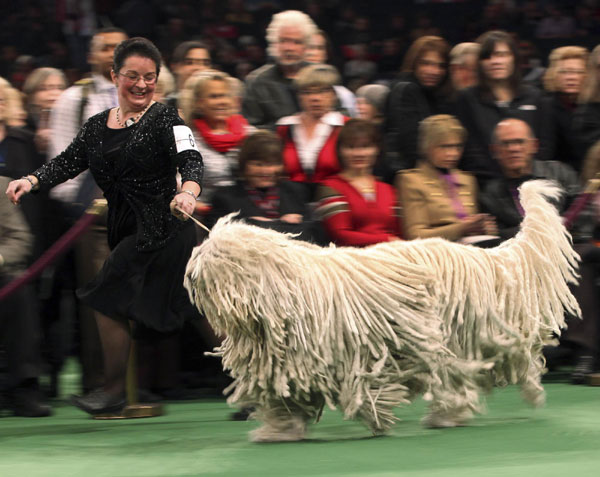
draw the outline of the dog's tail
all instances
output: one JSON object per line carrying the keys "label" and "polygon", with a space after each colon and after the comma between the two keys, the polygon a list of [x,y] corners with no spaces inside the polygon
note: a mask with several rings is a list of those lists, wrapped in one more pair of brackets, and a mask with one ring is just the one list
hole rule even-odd
{"label": "dog's tail", "polygon": [[538,331],[560,334],[560,329],[565,326],[564,318],[566,313],[580,317],[580,310],[576,300],[570,291],[568,284],[577,283],[578,277],[577,269],[579,257],[572,247],[572,240],[555,206],[562,192],[555,182],[542,180],[526,181],[520,188],[520,201],[525,213],[520,230],[515,238],[506,242],[496,249],[498,254],[504,255],[506,267],[515,267],[508,271],[520,275],[516,278],[521,281],[521,304],[515,304],[514,311],[539,316],[542,321],[537,323],[543,328]]}

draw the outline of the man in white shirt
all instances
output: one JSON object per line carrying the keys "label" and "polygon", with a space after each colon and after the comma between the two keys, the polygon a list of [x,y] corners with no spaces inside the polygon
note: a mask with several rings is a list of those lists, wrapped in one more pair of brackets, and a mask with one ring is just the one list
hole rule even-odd
{"label": "man in white shirt", "polygon": [[[57,101],[50,116],[50,125],[51,133],[48,154],[49,160],[62,152],[72,141],[85,121],[93,115],[117,105],[117,93],[110,76],[112,65],[114,49],[122,41],[128,38],[122,30],[115,28],[100,29],[93,37],[90,44],[89,61],[92,68],[92,76],[80,81],[63,92]],[[54,188],[50,196],[66,203],[74,204],[80,199],[84,199],[81,188],[90,172],[85,173]],[[89,197],[87,203],[83,203],[82,207],[89,205]]]}
{"label": "man in white shirt", "polygon": [[[122,30],[115,28],[107,28],[96,32],[91,41],[88,61],[92,70],[91,77],[81,80],[63,92],[57,101],[51,113],[49,126],[51,131],[48,152],[50,159],[61,153],[73,140],[84,123],[92,116],[107,109],[117,106],[117,91],[111,80],[110,73],[112,68],[114,48],[129,37]],[[80,346],[82,370],[82,384],[84,392],[101,386],[103,381],[103,371],[102,354],[96,326],[95,311],[80,305],[78,314],[80,322]],[[109,253],[106,228],[102,217],[75,243],[75,272],[77,285],[82,286],[91,280],[98,272]],[[49,196],[58,201],[60,214],[67,219],[62,227],[63,231],[84,212],[94,198],[99,197],[100,192],[88,170],[78,176],[52,189]],[[64,350],[51,350],[51,387],[50,394],[56,392],[56,375],[62,364]],[[49,327],[58,327],[60,332],[61,325],[53,324]],[[55,334],[50,329],[49,334]]]}

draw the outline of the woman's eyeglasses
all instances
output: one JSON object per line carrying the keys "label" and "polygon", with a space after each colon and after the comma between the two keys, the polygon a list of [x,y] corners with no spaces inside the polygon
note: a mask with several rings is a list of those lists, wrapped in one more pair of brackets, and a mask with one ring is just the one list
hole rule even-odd
{"label": "woman's eyeglasses", "polygon": [[130,72],[125,73],[118,73],[119,75],[124,77],[129,83],[136,84],[141,78],[146,85],[153,85],[157,80],[157,73],[150,73],[142,76],[136,73]]}

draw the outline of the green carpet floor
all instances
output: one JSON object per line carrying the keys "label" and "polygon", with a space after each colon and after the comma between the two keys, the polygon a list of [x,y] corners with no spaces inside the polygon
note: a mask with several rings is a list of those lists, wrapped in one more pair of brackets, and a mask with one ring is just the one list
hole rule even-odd
{"label": "green carpet floor", "polygon": [[344,421],[339,412],[326,412],[321,422],[312,426],[308,440],[300,443],[256,444],[248,442],[247,433],[256,426],[257,422],[235,422],[228,419],[230,411],[223,400],[205,400],[182,403],[167,403],[167,415],[157,418],[120,421],[94,421],[78,410],[59,401],[55,403],[55,416],[42,419],[28,419],[7,417],[0,419],[0,477],[70,476],[85,477],[108,476],[112,477],[265,476],[478,476],[600,477],[600,389],[551,381],[545,385],[548,397],[545,409],[533,410],[520,399],[518,389],[514,387],[498,390],[488,398],[488,413],[475,419],[468,427],[444,430],[426,430],[419,424],[425,409],[423,401],[397,411],[401,420],[388,437],[371,438],[368,431],[358,423]]}

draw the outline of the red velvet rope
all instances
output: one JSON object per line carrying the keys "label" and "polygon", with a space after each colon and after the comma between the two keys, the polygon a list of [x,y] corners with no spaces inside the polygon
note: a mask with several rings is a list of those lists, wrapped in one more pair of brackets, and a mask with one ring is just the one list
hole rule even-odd
{"label": "red velvet rope", "polygon": [[56,242],[33,264],[23,274],[0,289],[0,302],[39,276],[44,269],[53,263],[74,244],[74,243],[92,224],[97,218],[101,208],[106,206],[102,203],[96,203]]}

